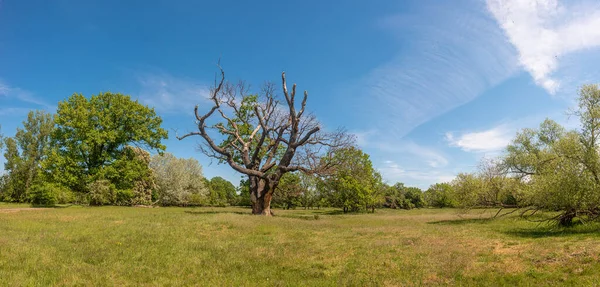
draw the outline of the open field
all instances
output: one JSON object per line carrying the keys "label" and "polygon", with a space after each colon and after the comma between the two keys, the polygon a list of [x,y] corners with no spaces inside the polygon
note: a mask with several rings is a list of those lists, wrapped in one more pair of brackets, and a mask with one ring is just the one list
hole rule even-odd
{"label": "open field", "polygon": [[340,215],[330,210],[315,210],[275,211],[277,217],[267,218],[248,215],[249,210],[238,208],[168,208],[82,207],[31,209],[24,205],[0,204],[0,286],[60,285],[97,285],[101,286],[136,285],[289,286],[315,285],[320,286],[350,285],[354,286],[457,285],[568,285],[591,286],[600,282],[600,225],[577,226],[571,229],[552,229],[513,217],[492,221],[478,219],[475,213],[468,219],[461,219],[454,210],[380,210],[375,214]]}

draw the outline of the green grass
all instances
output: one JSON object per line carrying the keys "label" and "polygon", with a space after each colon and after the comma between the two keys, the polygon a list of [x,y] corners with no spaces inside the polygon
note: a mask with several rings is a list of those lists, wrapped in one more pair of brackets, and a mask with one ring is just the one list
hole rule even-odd
{"label": "green grass", "polygon": [[512,217],[492,221],[479,219],[478,213],[465,218],[458,217],[455,210],[380,210],[374,214],[341,215],[333,210],[316,210],[274,211],[278,216],[271,218],[249,215],[249,210],[238,208],[166,208],[80,207],[28,209],[26,205],[0,204],[0,285],[12,286],[83,285],[110,286],[168,286],[191,285],[220,286],[370,286],[459,285],[511,286],[516,285],[534,286],[555,285],[591,286],[600,282],[600,225],[583,225],[568,229],[551,228]]}

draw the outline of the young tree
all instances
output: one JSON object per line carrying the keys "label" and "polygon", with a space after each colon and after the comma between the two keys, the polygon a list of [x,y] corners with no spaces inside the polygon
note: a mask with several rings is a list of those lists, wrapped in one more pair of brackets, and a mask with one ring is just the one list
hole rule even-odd
{"label": "young tree", "polygon": [[466,210],[477,207],[481,207],[482,202],[480,201],[482,191],[485,190],[484,184],[480,177],[473,173],[459,173],[456,177],[451,184],[455,193],[456,202],[458,206]]}
{"label": "young tree", "polygon": [[281,178],[280,183],[277,188],[277,192],[273,195],[273,205],[286,209],[290,209],[294,208],[300,204],[300,198],[303,191],[301,183],[301,179],[299,174],[294,172],[295,173],[287,173]]}
{"label": "young tree", "polygon": [[427,205],[431,207],[443,208],[446,207],[456,207],[456,201],[454,193],[452,186],[448,183],[437,183],[430,186],[428,190],[424,194],[424,199]]}
{"label": "young tree", "polygon": [[178,158],[169,152],[162,155],[153,155],[150,161],[150,166],[156,179],[157,189],[156,200],[162,205],[169,206],[167,205],[183,206],[193,204],[209,204],[209,191],[205,183],[205,178],[203,177],[202,168],[198,161],[194,159],[184,159]]}
{"label": "young tree", "polygon": [[4,196],[7,200],[19,202],[26,202],[28,197],[29,190],[36,181],[40,167],[40,163],[47,155],[49,146],[50,136],[53,130],[54,124],[51,114],[43,111],[29,111],[27,120],[23,122],[23,128],[18,128],[14,137],[5,139],[6,150],[4,154],[6,159],[5,168],[8,174],[6,179]]}
{"label": "young tree", "polygon": [[[101,93],[88,98],[80,94],[74,94],[65,101],[59,103],[55,119],[56,127],[52,136],[52,150],[48,158],[44,163],[44,169],[49,180],[60,183],[77,192],[87,192],[89,184],[97,180],[108,179],[114,184],[118,184],[120,175],[127,175],[129,179],[146,176],[147,168],[136,169],[142,172],[136,175],[126,174],[126,170],[117,167],[120,160],[127,160],[127,146],[133,146],[161,152],[166,148],[160,141],[167,138],[167,131],[160,127],[162,120],[153,109],[131,100],[129,96],[110,93]],[[110,178],[105,178],[108,174]]]}
{"label": "young tree", "polygon": [[212,178],[209,182],[210,198],[211,204],[223,206],[228,204],[234,206],[237,200],[236,188],[232,183],[225,179],[217,176]]}
{"label": "young tree", "polygon": [[344,212],[353,212],[370,209],[374,211],[375,206],[379,204],[382,198],[383,185],[379,173],[374,169],[370,160],[369,155],[354,147],[342,149],[336,151],[332,160],[339,163],[332,175],[326,178],[324,182],[324,189],[328,190],[330,201],[333,206],[342,208]]}
{"label": "young tree", "polygon": [[417,208],[421,208],[424,207],[425,203],[423,197],[423,192],[420,188],[414,187],[406,187],[403,189],[403,193],[405,200],[407,203],[405,207],[407,209]]}
{"label": "young tree", "polygon": [[320,198],[320,194],[318,193],[317,184],[317,178],[312,175],[302,173],[298,176],[300,176],[300,181],[301,193],[299,198],[299,202],[301,206],[305,209],[313,208],[316,204],[317,205]]}
{"label": "young tree", "polygon": [[[197,105],[194,110],[198,130],[179,137],[180,140],[190,136],[201,136],[207,144],[201,147],[206,155],[227,164],[235,170],[248,176],[253,214],[271,215],[270,209],[272,197],[284,173],[298,171],[309,173],[325,172],[330,166],[322,165],[320,159],[325,155],[329,155],[338,148],[350,145],[354,138],[342,131],[327,133],[323,132],[319,123],[315,117],[305,112],[308,95],[305,91],[299,107],[296,98],[296,84],[288,91],[284,72],[282,75],[282,87],[285,107],[280,107],[273,84],[265,84],[260,96],[250,95],[243,83],[235,85],[225,81],[225,72],[221,69],[220,80],[211,91],[212,106],[207,113],[201,115]],[[221,122],[211,126],[207,126],[207,120],[216,114],[221,117]],[[217,135],[226,137],[221,143],[214,142]],[[215,130],[218,134],[213,134],[209,130]]]}
{"label": "young tree", "polygon": [[250,184],[248,179],[241,179],[239,185],[237,189],[239,194],[238,195],[236,205],[241,206],[251,206],[252,204],[251,200],[250,199]]}

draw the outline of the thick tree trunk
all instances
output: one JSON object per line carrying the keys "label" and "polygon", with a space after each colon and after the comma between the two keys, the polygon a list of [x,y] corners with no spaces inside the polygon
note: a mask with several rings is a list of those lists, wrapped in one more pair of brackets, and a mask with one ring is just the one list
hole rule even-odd
{"label": "thick tree trunk", "polygon": [[252,205],[252,214],[256,215],[273,216],[270,206],[274,189],[273,185],[268,183],[265,179],[261,179],[256,177],[250,177],[250,194]]}
{"label": "thick tree trunk", "polygon": [[259,198],[254,202],[252,202],[252,214],[257,215],[259,215],[272,216],[273,214],[270,208],[271,198],[272,200],[272,195],[266,193],[263,197]]}

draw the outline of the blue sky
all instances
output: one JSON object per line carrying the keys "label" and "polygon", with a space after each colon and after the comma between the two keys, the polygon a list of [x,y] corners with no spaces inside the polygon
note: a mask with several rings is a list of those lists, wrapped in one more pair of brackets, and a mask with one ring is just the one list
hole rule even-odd
{"label": "blue sky", "polygon": [[555,0],[363,1],[186,1],[0,0],[0,124],[5,135],[12,135],[30,109],[54,110],[57,103],[76,92],[91,95],[103,91],[122,92],[156,108],[170,134],[167,150],[181,157],[194,157],[200,161],[207,177],[222,176],[237,184],[241,176],[228,167],[212,163],[195,149],[200,138],[176,141],[174,134],[194,130],[192,111],[194,104],[204,105],[219,57],[230,80],[244,79],[257,90],[264,81],[278,81],[282,71],[303,90],[309,90],[308,109],[315,113],[327,130],[343,126],[358,136],[358,143],[369,155],[388,183],[400,182],[424,188],[433,183],[450,180],[459,172],[473,170],[481,158],[497,156],[520,128],[535,126],[548,116],[569,127],[577,128],[577,120],[566,116],[565,111],[572,106],[578,85],[599,82],[600,38],[600,2],[589,0],[559,1]]}

